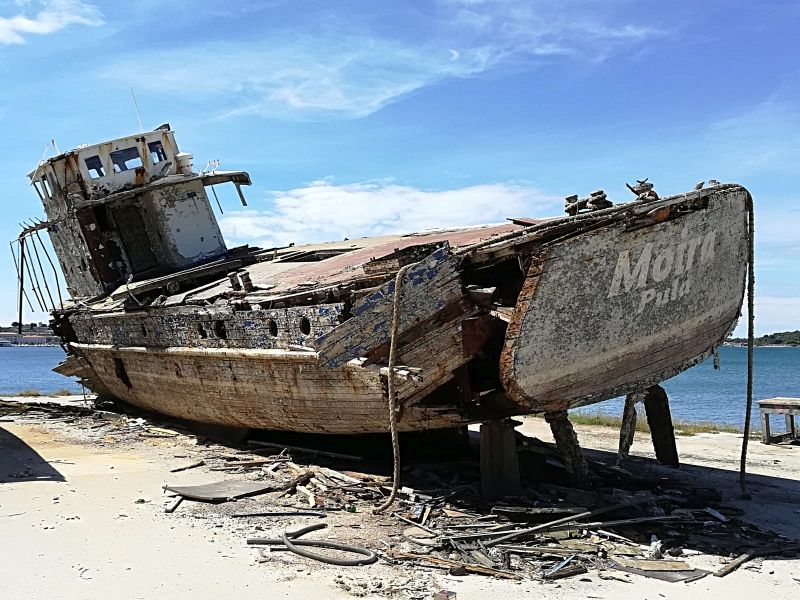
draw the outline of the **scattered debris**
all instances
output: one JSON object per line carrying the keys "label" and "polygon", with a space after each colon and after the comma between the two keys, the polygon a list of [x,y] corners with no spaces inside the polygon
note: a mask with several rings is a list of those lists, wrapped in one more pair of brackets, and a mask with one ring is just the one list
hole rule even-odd
{"label": "scattered debris", "polygon": [[182,495],[177,495],[174,499],[165,509],[165,513],[171,514],[175,511],[182,502],[184,498]]}
{"label": "scattered debris", "polygon": [[164,490],[176,493],[183,497],[201,501],[214,502],[226,501],[255,495],[274,490],[274,485],[260,482],[237,480],[226,480],[224,481],[201,485],[189,486],[163,486]]}
{"label": "scattered debris", "polygon": [[800,544],[782,546],[771,546],[758,549],[745,553],[736,558],[715,572],[714,577],[723,577],[735,570],[742,565],[756,557],[764,557],[776,555],[784,553],[795,553],[800,551]]}
{"label": "scattered debris", "polygon": [[198,461],[185,466],[174,468],[169,471],[173,473],[187,470],[203,466],[206,464],[204,460]]}
{"label": "scattered debris", "polygon": [[[245,534],[250,545],[268,546],[256,560],[282,560],[280,552],[307,557],[318,562],[342,561],[347,565],[368,565],[380,559],[411,575],[382,582],[371,577],[339,577],[336,583],[356,596],[393,596],[428,600],[444,585],[428,578],[428,574],[479,575],[516,581],[535,580],[550,582],[587,575],[631,583],[638,577],[674,582],[690,582],[709,575],[708,560],[692,564],[698,556],[732,557],[713,574],[720,578],[750,562],[757,563],[762,557],[800,551],[800,543],[759,529],[742,520],[742,511],[725,504],[717,489],[694,486],[688,479],[649,477],[594,460],[586,460],[587,489],[567,487],[573,477],[552,445],[517,434],[521,465],[538,464],[536,485],[523,478],[520,492],[492,502],[480,495],[479,462],[467,459],[420,463],[406,468],[391,518],[372,515],[372,508],[389,494],[390,477],[370,471],[384,466],[353,455],[262,441],[240,448],[220,445],[184,432],[161,444],[175,445],[174,458],[189,460],[169,472],[203,468],[201,472],[226,471],[228,479],[205,485],[164,486],[177,496],[166,502],[165,512],[173,513],[185,498],[218,504],[183,511],[178,518],[212,519],[217,528],[229,520],[233,529],[253,528]],[[138,443],[141,432],[179,431],[168,426],[158,427],[145,418],[80,410],[78,415],[63,407],[28,411],[16,404],[19,414],[64,425],[52,416],[66,413],[75,417],[68,427],[83,426],[88,439],[101,443],[105,439]],[[324,526],[301,527],[303,518],[324,519],[338,532],[334,540],[301,537]],[[360,471],[348,470],[347,463],[357,463]],[[356,558],[340,555],[344,552],[356,552]],[[241,504],[232,506],[224,503],[238,499]]]}
{"label": "scattered debris", "polygon": [[[326,524],[321,523],[308,526],[293,532],[284,532],[279,539],[255,538],[248,538],[247,543],[251,545],[281,545],[298,555],[325,563],[340,566],[356,566],[372,564],[378,560],[377,555],[371,550],[352,545],[322,540],[297,539],[303,535],[312,531],[327,527]],[[345,559],[322,555],[304,549],[304,547],[325,548],[362,555],[366,558]]]}

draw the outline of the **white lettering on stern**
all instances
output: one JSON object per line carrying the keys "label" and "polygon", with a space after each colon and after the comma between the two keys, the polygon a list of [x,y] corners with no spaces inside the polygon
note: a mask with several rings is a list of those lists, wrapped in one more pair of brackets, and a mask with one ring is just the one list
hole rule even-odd
{"label": "white lettering on stern", "polygon": [[[662,247],[654,257],[654,242],[645,244],[632,267],[631,250],[620,251],[608,294],[609,298],[636,291],[640,293],[637,313],[641,313],[649,305],[663,305],[686,295],[691,289],[690,272],[698,266],[713,259],[717,231],[712,230],[705,234],[689,238],[687,230],[683,229],[680,243]],[[649,285],[650,282],[663,285]]]}

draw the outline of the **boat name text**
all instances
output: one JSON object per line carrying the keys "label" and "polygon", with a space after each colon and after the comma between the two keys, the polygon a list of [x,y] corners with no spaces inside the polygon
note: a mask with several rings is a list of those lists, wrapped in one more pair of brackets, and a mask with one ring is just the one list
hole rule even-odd
{"label": "boat name text", "polygon": [[[681,242],[664,247],[654,257],[654,242],[646,243],[632,269],[630,250],[619,251],[618,257],[609,292],[607,297],[614,297],[637,290],[641,290],[637,313],[641,313],[647,305],[655,301],[660,305],[684,296],[690,289],[689,273],[694,268],[711,260],[714,256],[716,231],[712,230],[705,234],[689,238],[686,228],[681,233]],[[672,277],[660,291],[655,286],[647,287],[651,281],[658,285]]]}

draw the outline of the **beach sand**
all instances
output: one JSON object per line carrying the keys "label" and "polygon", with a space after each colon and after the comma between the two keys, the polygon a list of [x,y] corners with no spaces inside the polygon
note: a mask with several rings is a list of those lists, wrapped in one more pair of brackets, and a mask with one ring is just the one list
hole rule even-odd
{"label": "beach sand", "polygon": [[[199,456],[195,437],[117,439],[112,435],[88,441],[84,429],[67,422],[18,419],[0,424],[0,534],[5,552],[0,564],[0,594],[4,599],[125,598],[217,599],[246,597],[315,599],[365,597],[406,597],[402,592],[369,594],[377,580],[386,588],[427,590],[426,598],[441,588],[456,591],[460,600],[476,598],[511,598],[544,596],[557,599],[614,598],[619,600],[700,597],[735,599],[795,597],[800,591],[800,560],[779,558],[756,561],[723,578],[709,576],[690,584],[669,583],[613,571],[623,581],[599,579],[597,572],[552,583],[536,581],[512,582],[474,575],[456,578],[443,571],[395,567],[381,563],[362,567],[330,567],[284,552],[270,553],[245,545],[245,538],[254,533],[254,524],[229,518],[230,505],[206,505],[185,501],[173,515],[163,512],[170,500],[162,493],[162,485],[216,481],[226,476],[203,467],[172,474],[168,471]],[[743,509],[749,522],[800,539],[800,447],[768,446],[752,441],[749,461],[752,500],[739,500],[737,472],[741,437],[734,434],[704,434],[677,439],[684,466],[677,471],[652,465],[652,449],[646,436],[638,433],[628,468],[647,469],[722,490],[726,504]],[[334,537],[379,548],[391,529],[361,528],[367,515],[339,513],[318,537]],[[578,435],[587,453],[616,450],[617,438],[613,430],[578,425]],[[540,419],[526,419],[522,431],[550,441],[548,426]],[[686,559],[695,567],[717,570],[722,564],[719,556],[692,556]],[[260,536],[309,523],[307,519],[265,524]],[[256,498],[235,502],[237,510],[252,510],[263,502]]]}

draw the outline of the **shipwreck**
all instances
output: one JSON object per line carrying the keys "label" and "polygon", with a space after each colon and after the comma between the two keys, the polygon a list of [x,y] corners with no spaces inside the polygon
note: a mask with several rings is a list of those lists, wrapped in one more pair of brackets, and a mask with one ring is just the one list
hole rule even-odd
{"label": "shipwreck", "polygon": [[180,151],[170,126],[72,150],[42,161],[29,176],[47,216],[27,227],[16,241],[21,305],[27,289],[44,300],[52,293],[36,282],[36,273],[48,270],[39,231],[47,231],[70,297],[53,301],[52,326],[69,355],[56,371],[77,378],[92,391],[149,410],[192,421],[236,427],[341,434],[387,432],[387,402],[391,387],[399,431],[448,428],[532,413],[556,413],[621,395],[642,392],[704,359],[729,335],[741,311],[746,276],[749,193],[740,185],[715,183],[674,196],[659,197],[646,180],[634,185],[635,200],[614,206],[602,192],[567,199],[566,216],[542,219],[512,218],[503,224],[271,248],[226,246],[209,198],[219,184],[233,184],[245,204],[242,188],[252,182],[244,171],[193,170],[191,154]]}

